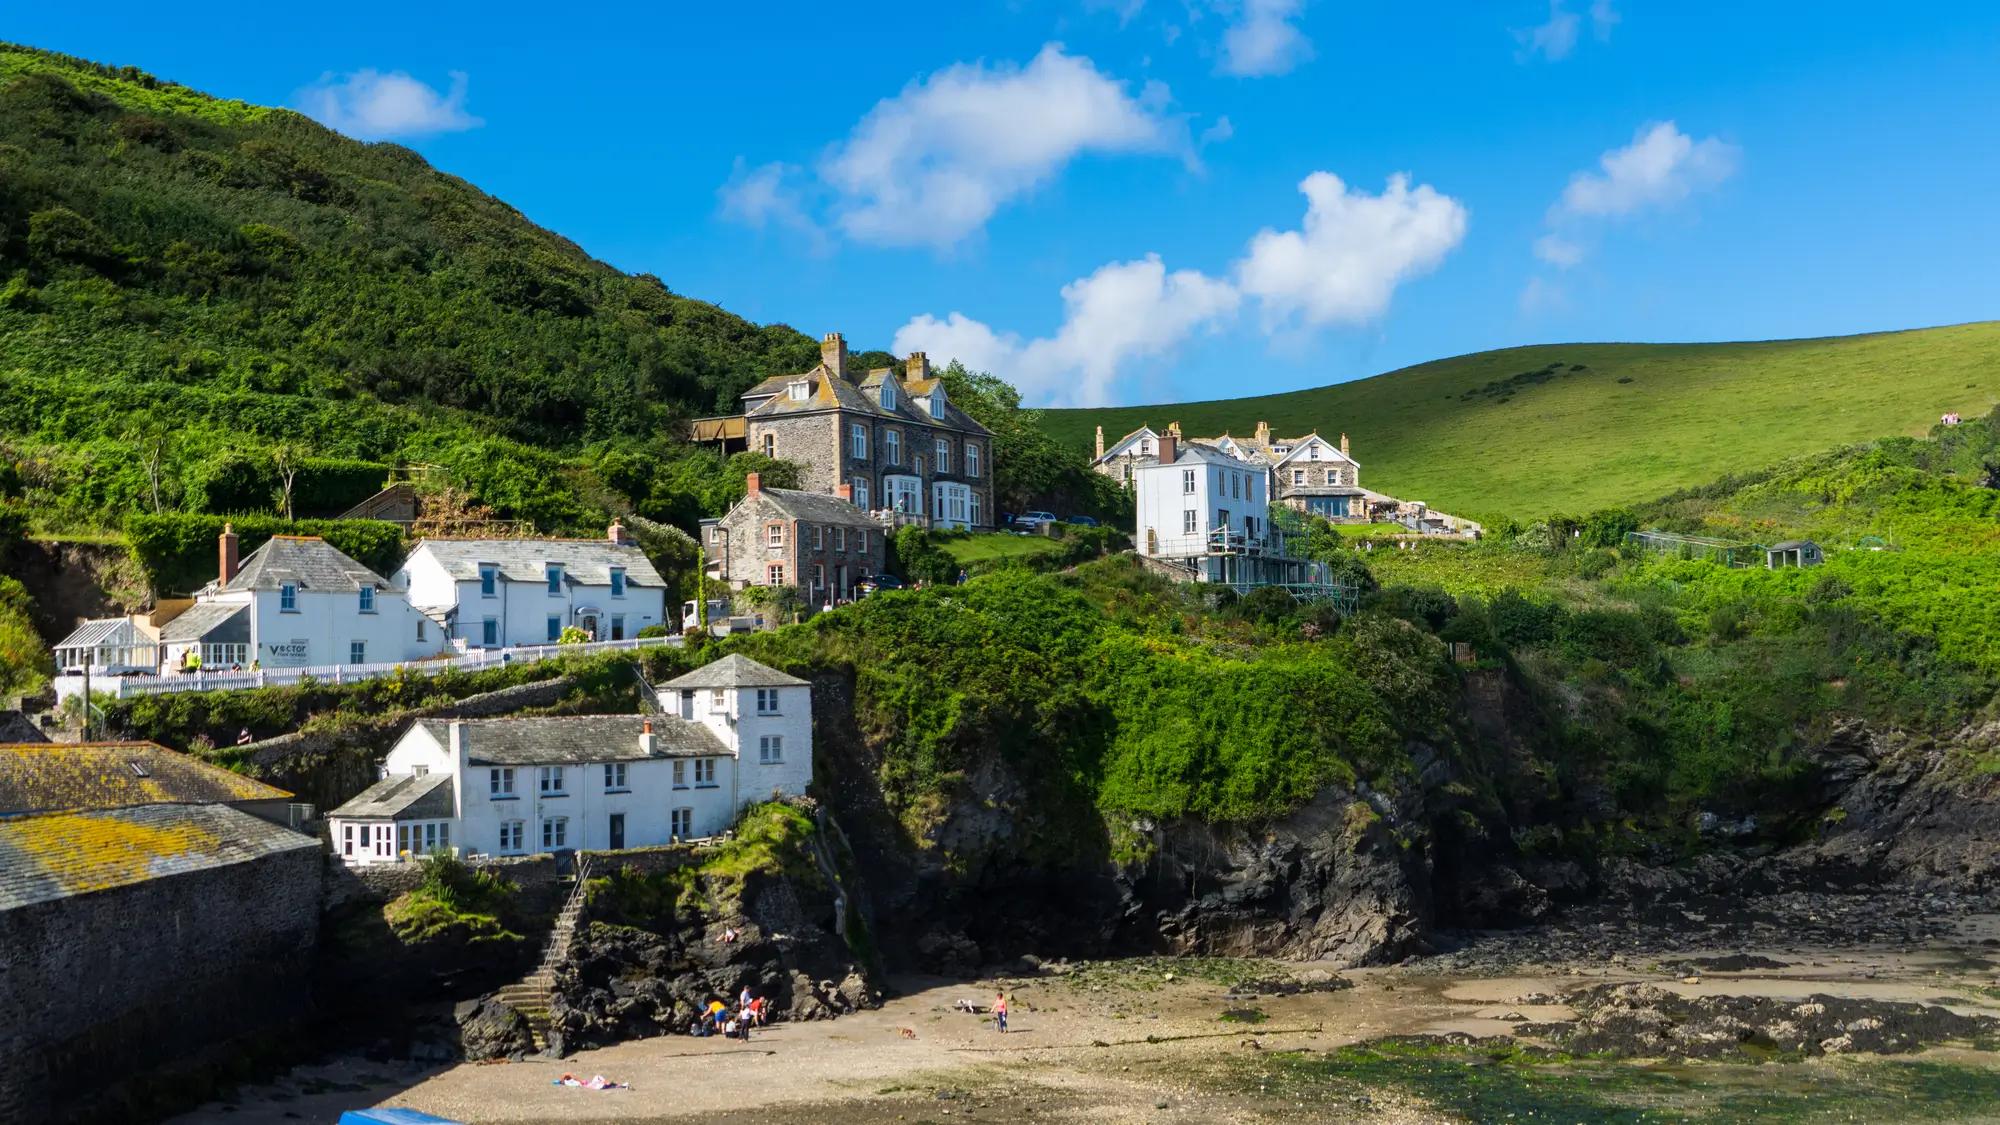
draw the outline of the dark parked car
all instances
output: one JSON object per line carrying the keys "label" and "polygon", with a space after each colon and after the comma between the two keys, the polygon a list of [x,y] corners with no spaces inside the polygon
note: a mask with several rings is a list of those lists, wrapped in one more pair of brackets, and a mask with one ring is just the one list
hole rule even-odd
{"label": "dark parked car", "polygon": [[892,575],[880,574],[864,578],[859,584],[859,590],[865,595],[888,589],[900,589],[904,586],[900,579]]}
{"label": "dark parked car", "polygon": [[1073,525],[1085,527],[1095,527],[1099,526],[1099,521],[1092,517],[1081,515],[1073,515],[1068,518],[1066,522]]}

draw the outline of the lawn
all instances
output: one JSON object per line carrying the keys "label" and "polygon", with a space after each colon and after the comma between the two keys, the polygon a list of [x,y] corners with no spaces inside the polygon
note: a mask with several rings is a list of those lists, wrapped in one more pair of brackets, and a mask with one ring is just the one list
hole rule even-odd
{"label": "lawn", "polygon": [[963,538],[942,538],[940,544],[962,567],[975,563],[1027,558],[1054,553],[1060,549],[1058,541],[1038,535],[1019,535],[1007,532],[977,533]]}
{"label": "lawn", "polygon": [[1159,429],[1177,420],[1189,436],[1250,433],[1264,419],[1283,437],[1314,431],[1349,434],[1365,487],[1473,519],[1524,518],[1625,504],[1838,444],[1886,436],[1923,434],[1946,411],[1982,416],[2000,402],[2000,321],[1861,336],[1723,344],[1557,344],[1505,349],[1441,360],[1357,381],[1283,394],[1182,404],[1046,412],[1044,425],[1059,441],[1086,448],[1099,424],[1110,441],[1145,423]]}

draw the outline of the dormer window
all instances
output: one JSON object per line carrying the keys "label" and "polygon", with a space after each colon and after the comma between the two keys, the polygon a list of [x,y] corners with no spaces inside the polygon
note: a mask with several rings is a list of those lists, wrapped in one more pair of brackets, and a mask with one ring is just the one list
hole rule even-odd
{"label": "dormer window", "polygon": [[893,377],[885,377],[882,385],[881,404],[885,409],[894,410],[896,406],[896,385]]}
{"label": "dormer window", "polygon": [[940,381],[932,387],[928,396],[928,411],[932,417],[941,419],[945,417],[945,411],[946,399],[943,385]]}
{"label": "dormer window", "polygon": [[796,379],[787,384],[788,395],[791,400],[797,402],[806,401],[810,395],[810,384],[808,380],[802,379]]}

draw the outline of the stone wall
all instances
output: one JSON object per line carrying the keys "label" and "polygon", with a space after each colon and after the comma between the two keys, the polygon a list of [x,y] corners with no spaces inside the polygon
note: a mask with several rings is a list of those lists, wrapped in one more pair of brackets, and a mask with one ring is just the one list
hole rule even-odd
{"label": "stone wall", "polygon": [[[386,903],[418,886],[422,878],[423,865],[416,862],[349,867],[330,854],[324,857],[325,869],[324,907],[329,912],[357,903]],[[559,865],[553,855],[538,854],[526,856],[482,857],[465,861],[468,867],[480,871],[491,871],[519,885],[527,909],[532,913],[551,912],[566,865]]]}
{"label": "stone wall", "polygon": [[217,1065],[239,1062],[245,1053],[286,1038],[311,1016],[310,979],[320,915],[319,855],[303,847],[260,858],[0,912],[0,1122],[145,1119],[161,1094]]}

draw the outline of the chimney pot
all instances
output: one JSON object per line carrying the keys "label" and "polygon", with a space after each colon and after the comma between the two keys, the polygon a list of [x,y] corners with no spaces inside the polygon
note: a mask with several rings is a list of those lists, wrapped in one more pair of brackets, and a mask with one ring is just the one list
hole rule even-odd
{"label": "chimney pot", "polygon": [[838,378],[845,377],[846,347],[843,337],[838,332],[825,334],[821,345],[822,363],[833,376]]}
{"label": "chimney pot", "polygon": [[836,490],[836,494],[840,499],[851,503],[853,500],[853,487],[851,483],[843,483],[838,486]]}
{"label": "chimney pot", "polygon": [[642,732],[648,734],[653,733],[653,725],[651,720],[647,719],[642,724]]}
{"label": "chimney pot", "polygon": [[1350,456],[1349,445],[1349,439],[1347,433],[1343,432],[1340,434],[1339,445],[1341,454],[1345,457]]}
{"label": "chimney pot", "polygon": [[622,521],[615,518],[608,528],[607,535],[609,542],[615,545],[623,544],[626,540]]}
{"label": "chimney pot", "polygon": [[1105,437],[1103,428],[1100,424],[1095,431],[1095,457],[1101,460],[1104,455],[1104,443]]}
{"label": "chimney pot", "polygon": [[1172,465],[1177,459],[1178,455],[1179,429],[1177,424],[1171,424],[1166,433],[1159,439],[1158,446],[1159,465]]}
{"label": "chimney pot", "polygon": [[931,372],[926,352],[917,351],[911,353],[906,362],[906,370],[905,375],[906,381],[915,381],[929,379]]}
{"label": "chimney pot", "polygon": [[748,472],[746,476],[746,491],[747,497],[754,498],[760,494],[760,472]]}

